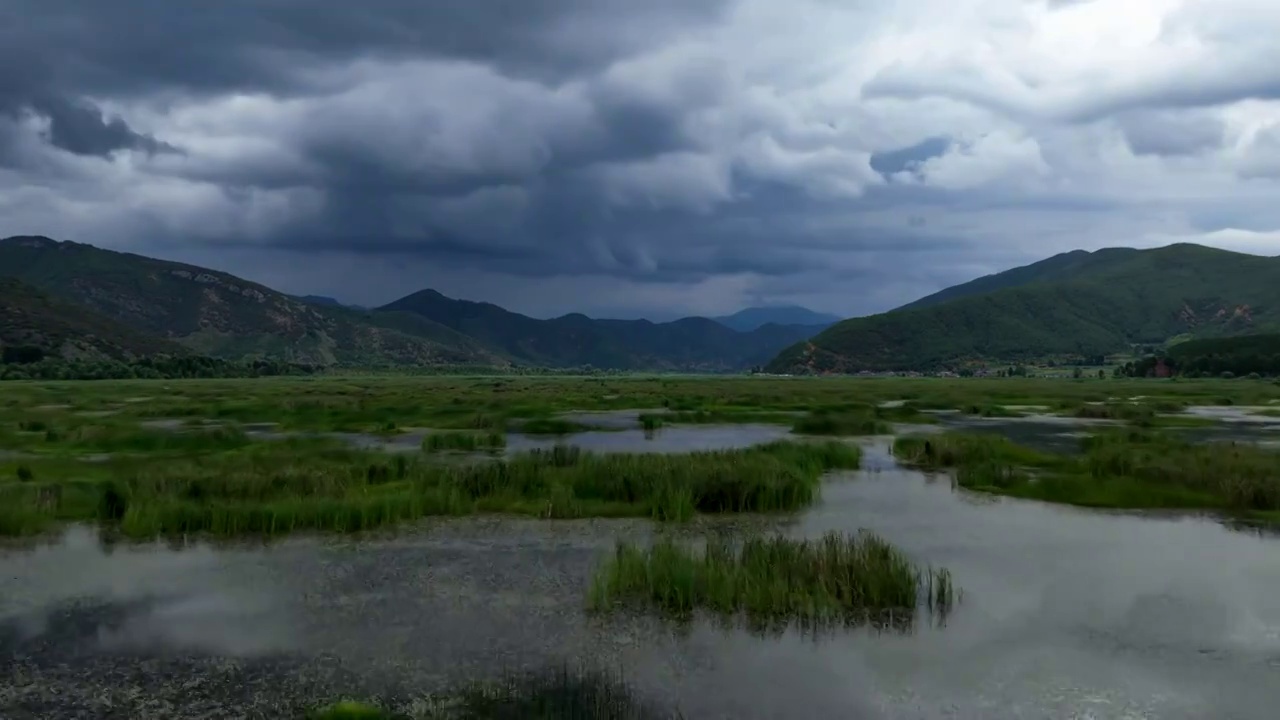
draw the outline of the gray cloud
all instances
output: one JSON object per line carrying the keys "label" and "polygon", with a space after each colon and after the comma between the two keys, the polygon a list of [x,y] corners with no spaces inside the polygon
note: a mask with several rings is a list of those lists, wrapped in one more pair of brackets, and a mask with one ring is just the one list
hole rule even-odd
{"label": "gray cloud", "polygon": [[1221,118],[1205,112],[1191,112],[1177,113],[1155,111],[1157,112],[1135,112],[1122,114],[1117,119],[1129,148],[1137,155],[1187,155],[1220,147],[1225,139],[1225,124]]}
{"label": "gray cloud", "polygon": [[1274,230],[1272,127],[1280,118],[1274,37],[1280,14],[1244,0],[1189,0],[1176,12],[1145,5],[1117,13],[1099,2],[979,2],[959,16],[942,0],[894,4],[803,0],[785,10],[767,0],[480,0],[446,3],[227,0],[214,4],[128,0],[118,2],[9,0],[0,9],[0,234],[40,233],[211,264],[286,288],[375,304],[428,285],[539,312],[727,312],[746,302],[802,302],[847,315],[892,307],[947,284],[1078,246],[1142,244],[1173,236],[1222,240],[1221,230]]}
{"label": "gray cloud", "polygon": [[150,136],[133,131],[121,118],[105,116],[100,109],[84,101],[73,101],[54,96],[33,98],[25,105],[15,105],[7,113],[16,120],[25,112],[47,121],[47,130],[44,134],[50,145],[78,155],[106,156],[117,150],[139,150],[151,153],[162,151],[177,151],[173,147]]}
{"label": "gray cloud", "polygon": [[870,167],[883,175],[890,176],[900,172],[911,172],[919,169],[920,165],[929,160],[943,155],[954,146],[952,139],[947,137],[931,137],[907,147],[872,154],[870,158]]}

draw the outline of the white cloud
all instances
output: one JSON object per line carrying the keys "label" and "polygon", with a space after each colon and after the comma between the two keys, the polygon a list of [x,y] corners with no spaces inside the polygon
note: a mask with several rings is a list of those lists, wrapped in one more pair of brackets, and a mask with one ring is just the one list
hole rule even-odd
{"label": "white cloud", "polygon": [[1194,243],[1232,251],[1271,256],[1280,255],[1280,230],[1260,232],[1234,228],[1226,228],[1204,233],[1174,234],[1150,234],[1142,238],[1140,244],[1149,247],[1161,246],[1173,243]]}
{"label": "white cloud", "polygon": [[[1038,143],[1032,138],[1005,132],[993,132],[983,136],[970,143],[956,143],[944,154],[921,163],[914,173],[924,184],[950,190],[965,190],[997,183],[1025,186],[1049,175],[1051,170],[1042,157]],[[913,177],[913,173],[902,173],[908,181]]]}

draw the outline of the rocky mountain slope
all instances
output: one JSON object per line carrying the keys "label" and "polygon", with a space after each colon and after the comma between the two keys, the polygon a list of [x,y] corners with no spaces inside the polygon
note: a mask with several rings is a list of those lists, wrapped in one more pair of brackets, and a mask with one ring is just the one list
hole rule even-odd
{"label": "rocky mountain slope", "polygon": [[32,361],[45,356],[70,360],[87,359],[104,359],[125,360],[162,354],[181,355],[190,353],[183,346],[160,337],[139,331],[100,315],[85,307],[51,297],[39,289],[8,277],[0,277],[0,347],[10,359]]}
{"label": "rocky mountain slope", "polygon": [[41,289],[48,295],[85,306],[97,314],[138,331],[172,340],[198,353],[227,358],[265,357],[314,364],[364,364],[503,363],[507,361],[471,339],[423,319],[371,313],[342,307],[320,307],[223,272],[41,237],[16,237],[0,240],[0,273]]}

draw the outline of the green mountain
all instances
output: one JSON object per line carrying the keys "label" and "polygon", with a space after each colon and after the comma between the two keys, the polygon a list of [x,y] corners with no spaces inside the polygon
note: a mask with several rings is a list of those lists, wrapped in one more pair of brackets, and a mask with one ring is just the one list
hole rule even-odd
{"label": "green mountain", "polygon": [[163,338],[138,331],[100,315],[85,307],[53,298],[36,288],[8,277],[0,277],[0,347],[6,357],[35,353],[39,356],[67,359],[100,359],[129,360],[145,356],[190,354],[186,348]]}
{"label": "green mountain", "polygon": [[1151,250],[1116,249],[1070,253],[951,288],[891,312],[843,321],[807,341],[787,348],[766,366],[770,372],[843,372],[955,368],[970,362],[1012,362],[1106,354],[1130,349],[1131,344],[1163,344],[1176,337],[1218,337],[1280,329],[1280,258],[1253,256],[1185,243]]}
{"label": "green mountain", "polygon": [[749,332],[739,332],[706,318],[695,317],[659,324],[644,320],[596,320],[577,313],[545,321],[512,312],[493,304],[452,299],[432,290],[424,290],[389,304],[380,310],[410,312],[468,335],[509,356],[538,365],[566,367],[590,365],[601,368],[718,371],[743,369],[766,362],[785,346],[812,335],[817,328],[768,324]]}
{"label": "green mountain", "polygon": [[690,318],[668,323],[593,319],[574,314],[551,320],[537,320],[490,304],[452,300],[429,289],[375,310],[343,306],[323,298],[299,298],[214,270],[40,237],[16,237],[0,240],[0,274],[40,289],[50,302],[63,303],[63,316],[81,315],[75,331],[87,336],[117,335],[123,327],[172,349],[178,345],[194,353],[227,359],[263,358],[318,365],[526,364],[557,367],[591,366],[614,369],[712,371],[738,370],[761,364],[792,343],[815,334],[821,327],[765,324],[749,332],[738,332],[707,318]]}
{"label": "green mountain", "polygon": [[377,313],[350,308],[318,306],[219,271],[40,237],[16,237],[0,240],[0,273],[36,287],[54,298],[84,306],[99,316],[141,332],[174,341],[198,353],[233,359],[261,357],[315,364],[404,364],[469,363],[506,364],[506,360],[472,339],[422,318],[396,313]]}
{"label": "green mountain", "polygon": [[723,325],[740,332],[748,332],[769,324],[784,325],[800,325],[816,327],[825,327],[840,321],[840,317],[813,311],[803,307],[784,305],[782,306],[752,307],[744,309],[730,315],[710,318]]}
{"label": "green mountain", "polygon": [[1128,248],[1112,248],[1093,252],[1077,250],[1059,254],[1038,262],[978,278],[968,282],[946,288],[938,292],[904,305],[901,309],[930,306],[967,296],[982,294],[1008,288],[1021,286],[1036,282],[1049,282],[1069,279],[1074,275],[1088,271],[1093,267],[1106,264],[1115,259],[1140,251]]}

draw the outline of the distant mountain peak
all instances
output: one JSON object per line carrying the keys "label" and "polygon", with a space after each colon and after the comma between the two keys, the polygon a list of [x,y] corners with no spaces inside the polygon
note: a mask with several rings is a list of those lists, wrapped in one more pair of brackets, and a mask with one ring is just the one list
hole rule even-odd
{"label": "distant mountain peak", "polygon": [[820,313],[798,305],[777,304],[772,305],[749,307],[727,316],[714,317],[710,319],[740,332],[748,332],[770,324],[784,326],[802,325],[807,326],[826,326],[843,319],[835,315]]}
{"label": "distant mountain peak", "polygon": [[2,239],[0,239],[0,243],[31,248],[44,248],[57,246],[63,244],[46,236],[32,235],[30,236],[13,236]]}
{"label": "distant mountain peak", "polygon": [[539,365],[567,367],[593,366],[598,368],[727,371],[740,370],[760,364],[791,343],[811,335],[819,329],[812,326],[770,326],[742,333],[708,318],[692,317],[661,323],[642,320],[593,319],[579,312],[543,320],[510,311],[493,304],[451,299],[433,290],[423,290],[384,306],[381,310],[413,313],[473,337],[511,357]]}

